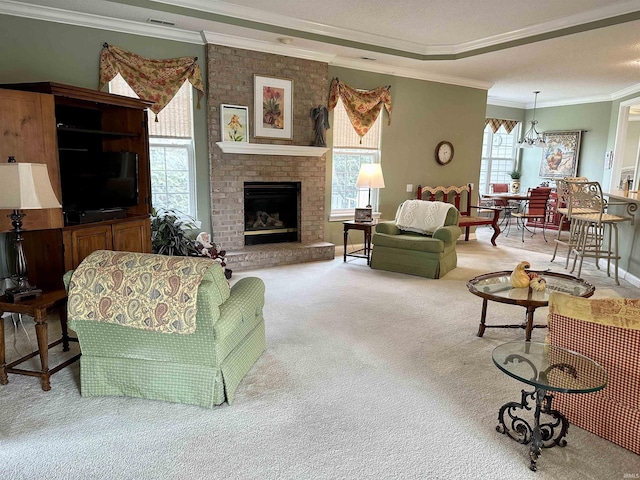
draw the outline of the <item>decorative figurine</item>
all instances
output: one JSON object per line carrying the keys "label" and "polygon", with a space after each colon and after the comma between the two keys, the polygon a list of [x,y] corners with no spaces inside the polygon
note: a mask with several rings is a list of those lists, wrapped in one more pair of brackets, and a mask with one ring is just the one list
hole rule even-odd
{"label": "decorative figurine", "polygon": [[544,291],[546,288],[546,281],[543,277],[536,276],[530,280],[530,283],[529,285],[533,291]]}
{"label": "decorative figurine", "polygon": [[315,123],[314,127],[315,135],[315,140],[313,146],[320,147],[326,147],[326,140],[325,135],[326,129],[330,128],[328,117],[328,109],[323,106],[319,105],[316,107],[311,109],[310,114]]}
{"label": "decorative figurine", "polygon": [[530,278],[527,272],[525,272],[525,268],[530,268],[530,263],[527,261],[522,261],[517,265],[513,271],[510,276],[510,280],[511,284],[514,288],[525,288],[529,286],[530,282]]}

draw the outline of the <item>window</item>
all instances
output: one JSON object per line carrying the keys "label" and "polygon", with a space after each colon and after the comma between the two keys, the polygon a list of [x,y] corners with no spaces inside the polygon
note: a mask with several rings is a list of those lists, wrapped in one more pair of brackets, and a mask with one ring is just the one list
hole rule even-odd
{"label": "window", "polygon": [[508,134],[502,125],[494,135],[490,125],[487,125],[484,130],[479,188],[478,194],[490,194],[490,185],[493,183],[509,183],[511,179],[509,173],[514,169],[517,152],[516,145],[519,134],[520,124]]}
{"label": "window", "polygon": [[[191,85],[186,81],[177,94],[158,116],[159,121],[155,123],[155,115],[150,111],[149,130],[152,205],[156,209],[175,209],[195,217],[196,213],[195,192],[195,161],[192,120],[192,108]],[[110,83],[110,92],[113,93],[137,98],[138,97],[119,74]]]}
{"label": "window", "polygon": [[[375,123],[363,138],[360,144],[360,138],[353,128],[341,100],[339,100],[334,110],[333,121],[333,131],[331,205],[331,215],[330,220],[340,220],[354,216],[354,208],[367,206],[369,197],[369,188],[359,189],[355,186],[361,163],[380,163],[381,113]],[[378,189],[371,189],[371,204],[375,212],[378,206]]]}

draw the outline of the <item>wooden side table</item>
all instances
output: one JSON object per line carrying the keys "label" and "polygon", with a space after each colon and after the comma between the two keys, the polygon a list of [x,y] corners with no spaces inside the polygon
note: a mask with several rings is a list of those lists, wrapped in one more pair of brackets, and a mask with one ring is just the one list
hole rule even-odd
{"label": "wooden side table", "polygon": [[[46,293],[39,297],[19,303],[7,302],[4,296],[0,297],[0,317],[6,312],[16,313],[29,315],[34,317],[36,334],[38,346],[38,350],[22,357],[6,365],[6,357],[4,327],[4,320],[0,318],[0,384],[5,386],[8,382],[8,373],[40,377],[42,390],[46,391],[50,390],[50,376],[79,359],[80,353],[49,370],[48,361],[48,350],[62,342],[64,351],[69,351],[69,341],[78,341],[77,338],[68,337],[66,304],[67,296],[65,289]],[[62,338],[48,345],[47,311],[58,307],[62,332]],[[37,355],[40,355],[41,371],[19,369],[14,367]]]}
{"label": "wooden side table", "polygon": [[[372,229],[374,222],[365,222],[347,221],[343,222],[344,228],[344,257],[343,261],[346,262],[347,256],[362,258],[366,258],[368,266],[370,262]],[[358,249],[348,253],[347,248],[349,233],[351,229],[364,231],[364,246],[362,249]]]}

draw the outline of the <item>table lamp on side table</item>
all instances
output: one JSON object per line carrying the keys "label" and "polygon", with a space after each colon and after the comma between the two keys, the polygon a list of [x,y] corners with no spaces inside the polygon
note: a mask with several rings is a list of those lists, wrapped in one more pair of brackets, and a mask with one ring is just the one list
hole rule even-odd
{"label": "table lamp on side table", "polygon": [[371,188],[385,188],[384,180],[380,164],[374,163],[362,163],[359,172],[356,182],[356,188],[369,188],[368,199],[368,203],[366,208],[372,208],[371,203]]}
{"label": "table lamp on side table", "polygon": [[27,276],[27,263],[22,244],[23,240],[22,218],[26,215],[19,210],[58,208],[62,207],[55,195],[49,177],[46,164],[30,163],[17,163],[14,157],[10,156],[7,163],[0,164],[0,209],[12,209],[13,213],[7,216],[12,219],[13,232],[15,236],[16,259],[15,264],[18,286],[4,291],[8,300],[15,303],[42,295],[42,291],[29,284]]}

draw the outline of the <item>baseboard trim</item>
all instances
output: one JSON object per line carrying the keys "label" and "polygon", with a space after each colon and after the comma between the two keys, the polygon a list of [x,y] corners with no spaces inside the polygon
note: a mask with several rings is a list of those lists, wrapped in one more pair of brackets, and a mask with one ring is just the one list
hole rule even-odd
{"label": "baseboard trim", "polygon": [[[623,269],[624,268],[618,267],[618,278],[623,279],[634,286],[640,287],[640,278],[630,273]],[[601,269],[607,269],[607,260],[598,259],[598,264]]]}

